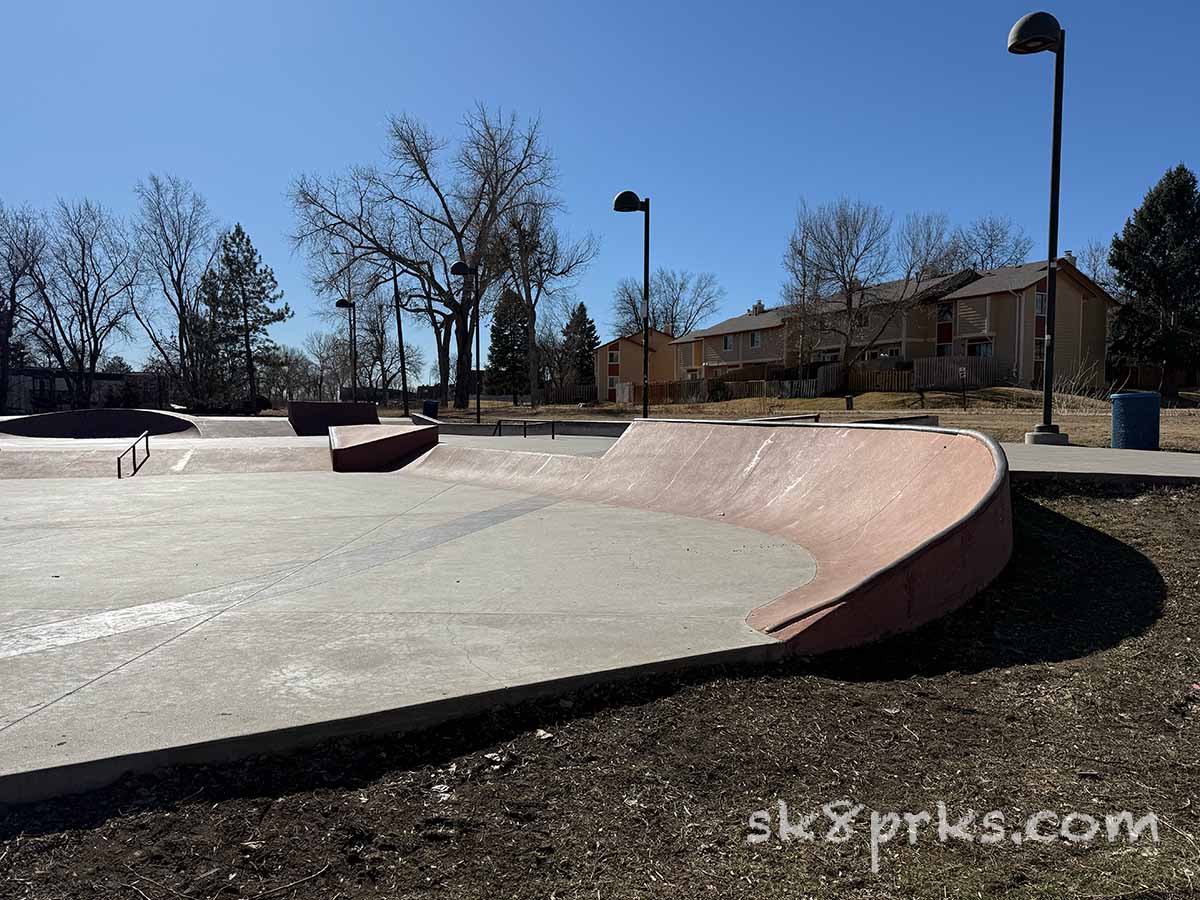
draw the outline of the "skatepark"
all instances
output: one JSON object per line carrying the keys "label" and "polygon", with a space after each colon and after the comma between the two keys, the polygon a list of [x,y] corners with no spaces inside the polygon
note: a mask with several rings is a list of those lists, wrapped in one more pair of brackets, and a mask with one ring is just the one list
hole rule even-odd
{"label": "skatepark", "polygon": [[93,788],[133,771],[289,749],[337,735],[413,729],[518,699],[561,692],[583,683],[722,661],[736,662],[856,646],[915,627],[963,604],[1004,568],[1012,542],[1006,456],[995,443],[978,434],[907,426],[635,421],[618,437],[437,434],[437,426],[393,424],[349,426],[369,438],[416,434],[425,443],[391,471],[334,473],[330,455],[338,436],[288,436],[286,420],[203,421],[151,438],[151,453],[134,477],[114,478],[112,460],[128,438],[7,437],[0,445],[7,575],[0,615],[0,801],[20,801]]}

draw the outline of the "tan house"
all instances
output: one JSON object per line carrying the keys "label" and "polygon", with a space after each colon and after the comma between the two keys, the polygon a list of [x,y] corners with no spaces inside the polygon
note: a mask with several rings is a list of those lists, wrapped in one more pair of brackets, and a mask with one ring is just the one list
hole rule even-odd
{"label": "tan house", "polygon": [[[878,285],[854,312],[855,326],[851,334],[851,355],[866,360],[909,361],[926,357],[995,357],[1002,379],[1030,387],[1040,385],[1045,333],[1045,261],[978,272],[971,269],[910,285],[898,280]],[[675,380],[716,377],[743,368],[796,365],[795,351],[787,351],[792,322],[786,307],[768,309],[758,302],[746,313],[673,340]],[[1058,262],[1056,373],[1085,386],[1101,385],[1104,379],[1108,310],[1116,301],[1077,268],[1069,253]],[[843,335],[828,330],[817,340],[812,356],[815,362],[832,362],[841,359]],[[826,316],[845,315],[843,306],[833,297]],[[917,290],[917,297],[900,296]]]}
{"label": "tan house", "polygon": [[[641,384],[643,375],[643,353],[642,332],[619,337],[602,345],[594,351],[595,382],[600,392],[600,397],[615,403],[617,397],[617,385],[621,383],[632,383]],[[666,382],[674,379],[674,364],[670,346],[672,335],[652,328],[649,333],[649,379],[651,383]]]}
{"label": "tan house", "polygon": [[784,364],[787,328],[784,316],[786,307],[767,309],[761,302],[757,302],[743,315],[727,319],[708,328],[695,330],[671,342],[674,358],[674,381],[716,377],[741,368]]}

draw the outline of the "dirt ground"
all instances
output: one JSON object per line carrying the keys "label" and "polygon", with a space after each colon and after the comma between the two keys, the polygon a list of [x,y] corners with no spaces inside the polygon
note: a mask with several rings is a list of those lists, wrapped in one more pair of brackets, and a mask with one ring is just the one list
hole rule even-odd
{"label": "dirt ground", "polygon": [[[1027,485],[1014,490],[1015,554],[1001,579],[963,609],[921,630],[857,652],[761,667],[718,669],[580,692],[565,700],[534,703],[413,736],[344,741],[292,756],[138,777],[84,798],[0,812],[0,896],[7,898],[434,898],[1100,898],[1184,897],[1200,878],[1200,536],[1200,489],[1122,491]],[[1000,810],[1014,831],[1034,812],[1157,815],[1159,836],[1077,843],[1051,836],[1049,842],[937,840],[937,801],[954,822],[967,812]],[[830,844],[824,816],[810,827],[817,839],[749,843],[751,814],[788,802],[792,822],[842,798],[864,805],[848,841]],[[884,844],[872,872],[868,811],[932,813],[934,824]]]}
{"label": "dirt ground", "polygon": [[[820,411],[823,421],[856,421],[873,417],[918,414],[928,411],[938,415],[942,425],[975,429],[1002,441],[1022,441],[1025,433],[1041,420],[1041,393],[1017,388],[994,388],[969,392],[965,411],[961,394],[947,392],[901,393],[871,392],[855,396],[853,413],[846,411],[844,397],[785,400],[757,398],[701,404],[652,405],[652,418],[734,419]],[[1075,445],[1105,447],[1111,444],[1111,407],[1107,403],[1087,397],[1065,396],[1057,398],[1055,417]],[[555,419],[590,418],[630,419],[641,415],[641,409],[604,403],[590,408],[576,405],[544,406],[534,410],[499,401],[481,403],[481,417],[486,421],[507,418]],[[1165,409],[1161,416],[1160,439],[1161,449],[1186,452],[1200,452],[1200,408]],[[440,410],[443,419],[474,421],[474,406],[468,411]],[[399,411],[381,410],[380,415],[398,415]]]}

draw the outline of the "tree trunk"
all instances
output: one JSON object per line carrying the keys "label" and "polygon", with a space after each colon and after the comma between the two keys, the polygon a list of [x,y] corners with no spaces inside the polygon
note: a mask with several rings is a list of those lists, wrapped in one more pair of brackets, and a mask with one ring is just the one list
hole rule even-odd
{"label": "tree trunk", "polygon": [[8,414],[8,404],[10,380],[11,350],[11,341],[14,313],[13,306],[7,306],[0,321],[0,415]]}
{"label": "tree trunk", "polygon": [[253,359],[250,329],[246,305],[243,301],[242,309],[244,349],[249,395],[249,412],[253,415],[257,415],[257,393],[256,374]]}
{"label": "tree trunk", "polygon": [[472,326],[473,308],[463,304],[464,308],[454,317],[454,335],[457,346],[457,359],[454,409],[468,409],[471,392],[471,378],[474,330]]}
{"label": "tree trunk", "polygon": [[540,402],[539,379],[540,369],[536,336],[536,310],[532,304],[527,304],[526,310],[527,314],[526,343],[528,379],[531,409],[536,409]]}

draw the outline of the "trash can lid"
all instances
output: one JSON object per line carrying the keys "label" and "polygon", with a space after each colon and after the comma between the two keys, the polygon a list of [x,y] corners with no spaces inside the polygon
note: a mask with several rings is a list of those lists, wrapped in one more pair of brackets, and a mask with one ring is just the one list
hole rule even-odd
{"label": "trash can lid", "polygon": [[1126,398],[1143,397],[1148,398],[1152,397],[1156,399],[1160,397],[1159,393],[1155,391],[1127,391],[1110,394],[1108,399],[1113,400]]}

